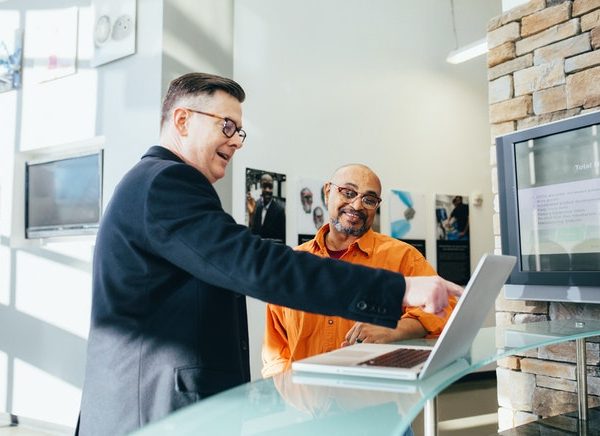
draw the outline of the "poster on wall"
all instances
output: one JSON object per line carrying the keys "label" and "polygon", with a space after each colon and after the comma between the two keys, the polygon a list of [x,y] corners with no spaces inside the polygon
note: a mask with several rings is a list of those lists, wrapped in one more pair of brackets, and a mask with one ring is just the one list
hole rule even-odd
{"label": "poster on wall", "polygon": [[294,194],[299,201],[301,206],[297,208],[297,219],[298,245],[312,239],[323,224],[329,222],[329,217],[324,192],[324,187],[325,181],[317,179],[304,178],[299,180],[297,192]]}
{"label": "poster on wall", "polygon": [[34,83],[47,82],[76,73],[78,30],[78,10],[75,6],[70,8],[31,11],[28,16],[25,38],[25,57],[31,61],[31,69],[27,73]]}
{"label": "poster on wall", "polygon": [[437,268],[438,274],[446,279],[462,285],[466,284],[470,277],[470,249],[468,196],[459,195],[445,195],[437,194],[435,202]]}
{"label": "poster on wall", "polygon": [[93,52],[90,66],[94,67],[134,54],[136,49],[136,0],[92,0],[93,34]]}
{"label": "poster on wall", "polygon": [[394,238],[401,240],[415,247],[426,257],[426,249],[425,245],[426,237],[425,206],[425,195],[401,190],[391,190],[389,195],[390,201],[389,209],[390,223],[390,235]]}
{"label": "poster on wall", "polygon": [[286,236],[285,195],[285,188],[286,176],[287,175],[258,169],[246,168],[246,191],[245,195],[246,201],[246,224],[252,232],[259,235],[263,238],[272,240],[281,243],[285,243]]}
{"label": "poster on wall", "polygon": [[17,89],[21,86],[22,68],[21,70],[22,60],[22,49],[23,33],[21,29],[12,29],[0,28],[0,93]]}

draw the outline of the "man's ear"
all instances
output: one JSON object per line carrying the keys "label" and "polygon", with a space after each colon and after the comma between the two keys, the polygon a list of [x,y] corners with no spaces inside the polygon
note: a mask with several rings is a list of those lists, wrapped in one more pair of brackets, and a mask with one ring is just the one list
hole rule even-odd
{"label": "man's ear", "polygon": [[325,202],[326,206],[328,206],[330,190],[331,190],[331,184],[332,183],[328,182],[324,184],[324,194]]}
{"label": "man's ear", "polygon": [[187,136],[188,132],[188,121],[190,116],[190,112],[182,108],[175,108],[173,112],[173,123],[176,130],[180,136]]}

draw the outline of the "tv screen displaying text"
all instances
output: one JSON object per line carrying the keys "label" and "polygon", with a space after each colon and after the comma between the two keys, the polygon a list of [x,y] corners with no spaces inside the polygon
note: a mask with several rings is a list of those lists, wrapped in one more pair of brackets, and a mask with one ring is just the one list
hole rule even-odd
{"label": "tv screen displaying text", "polygon": [[520,240],[522,258],[521,271],[600,271],[600,170],[598,124],[567,132],[517,143],[515,149]]}

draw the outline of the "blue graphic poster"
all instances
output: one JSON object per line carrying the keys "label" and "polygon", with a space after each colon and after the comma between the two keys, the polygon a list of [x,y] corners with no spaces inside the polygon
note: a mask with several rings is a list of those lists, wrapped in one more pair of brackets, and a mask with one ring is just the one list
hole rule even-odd
{"label": "blue graphic poster", "polygon": [[423,194],[400,190],[391,190],[390,195],[390,205],[389,209],[390,217],[390,235],[395,238],[402,240],[414,246],[425,256],[426,223],[425,216],[425,197]]}

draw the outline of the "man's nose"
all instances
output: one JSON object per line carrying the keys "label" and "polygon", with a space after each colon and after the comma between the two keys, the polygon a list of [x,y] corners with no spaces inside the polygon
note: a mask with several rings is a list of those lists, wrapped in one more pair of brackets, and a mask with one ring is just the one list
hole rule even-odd
{"label": "man's nose", "polygon": [[241,137],[240,138],[239,133],[235,132],[237,133],[235,134],[230,138],[229,145],[233,147],[237,150],[242,148],[243,144]]}
{"label": "man's nose", "polygon": [[[356,210],[357,209],[364,209],[364,206],[362,202],[362,197],[358,195],[356,197],[351,200],[349,204]],[[358,204],[358,207],[356,207],[357,205]],[[358,199],[358,203],[357,202]]]}

